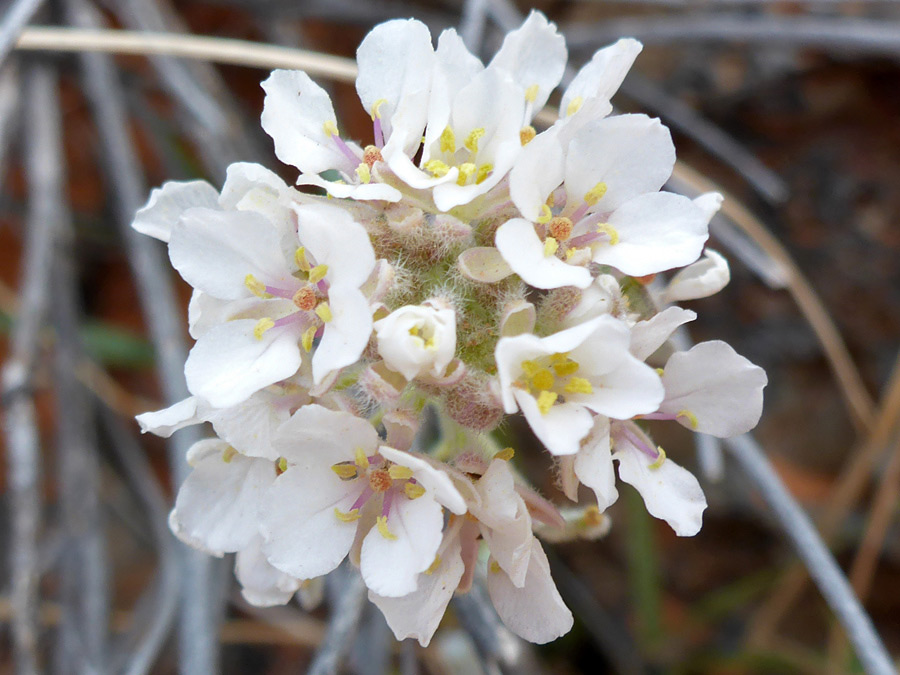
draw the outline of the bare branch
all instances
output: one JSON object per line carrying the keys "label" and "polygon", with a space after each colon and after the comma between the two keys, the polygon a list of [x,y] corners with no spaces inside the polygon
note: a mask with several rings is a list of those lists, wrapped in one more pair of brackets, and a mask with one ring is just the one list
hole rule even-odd
{"label": "bare branch", "polygon": [[26,25],[41,7],[43,0],[14,0],[0,19],[0,63],[3,62],[13,47],[19,35]]}
{"label": "bare branch", "polygon": [[332,611],[323,641],[308,670],[308,675],[335,675],[339,672],[340,664],[346,656],[353,641],[352,636],[357,630],[366,599],[365,586],[360,575],[354,570],[340,568],[329,576],[328,581],[337,586],[334,593],[337,597],[332,606]]}

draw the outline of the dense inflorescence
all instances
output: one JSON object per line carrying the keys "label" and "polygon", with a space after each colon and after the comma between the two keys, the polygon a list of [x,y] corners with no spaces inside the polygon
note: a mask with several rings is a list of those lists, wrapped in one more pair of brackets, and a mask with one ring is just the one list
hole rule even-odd
{"label": "dense inflorescence", "polygon": [[[194,290],[189,309],[189,331],[196,341],[184,368],[191,397],[164,410],[138,416],[143,429],[165,436],[186,425],[210,422],[218,437],[197,443],[188,454],[193,471],[179,491],[169,524],[180,539],[214,555],[236,552],[236,574],[247,600],[260,606],[286,603],[296,592],[314,596],[317,580],[350,557],[397,637],[430,641],[454,592],[466,592],[481,574],[500,617],[520,636],[538,643],[567,633],[573,622],[553,583],[540,540],[600,536],[609,525],[602,514],[617,498],[616,477],[638,489],[649,511],[684,537],[698,532],[706,502],[698,481],[651,440],[641,420],[670,420],[702,433],[728,437],[751,429],[760,417],[766,374],[720,341],[704,342],[684,352],[673,351],[668,338],[697,315],[672,303],[713,295],[729,281],[727,262],[704,245],[721,196],[710,193],[693,200],[660,190],[672,172],[676,154],[668,129],[646,115],[612,115],[609,102],[641,48],[627,39],[597,52],[562,94],[559,121],[539,133],[531,123],[562,78],[567,55],[563,39],[541,14],[533,12],[486,67],[466,49],[453,29],[441,33],[435,49],[425,25],[410,19],[378,25],[359,46],[357,92],[373,123],[373,137],[363,146],[343,138],[327,93],[301,71],[276,71],[262,84],[267,96],[261,122],[282,161],[299,169],[298,191],[258,164],[232,164],[221,191],[202,181],[165,184],[136,216],[134,228],[167,243],[172,264]],[[555,460],[560,491],[579,507],[559,509],[529,487],[493,433],[508,415],[520,413]]]}

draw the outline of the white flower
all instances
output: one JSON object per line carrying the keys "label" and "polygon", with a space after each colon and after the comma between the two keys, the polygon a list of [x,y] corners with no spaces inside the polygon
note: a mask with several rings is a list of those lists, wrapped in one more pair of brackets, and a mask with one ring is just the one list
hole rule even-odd
{"label": "white flower", "polygon": [[386,317],[374,323],[379,352],[388,368],[400,373],[409,381],[425,373],[440,378],[454,357],[456,345],[456,316],[453,309],[422,305],[401,307]]}
{"label": "white flower", "polygon": [[496,362],[506,413],[513,413],[521,409],[533,431],[551,452],[559,455],[574,454],[592,426],[592,412],[619,419],[656,411],[663,395],[662,384],[654,370],[628,353],[630,337],[627,325],[610,316],[604,315],[544,338],[528,335],[501,338],[496,349]]}
{"label": "white flower", "polygon": [[281,429],[276,445],[287,465],[265,495],[260,511],[262,533],[266,541],[264,550],[271,565],[296,578],[312,578],[333,570],[346,556],[357,538],[361,538],[360,569],[368,588],[385,597],[401,597],[415,590],[417,576],[432,564],[440,544],[443,521],[442,505],[456,513],[465,513],[466,504],[446,474],[417,456],[380,445],[377,432],[369,423],[346,412],[330,411],[316,404],[302,407]]}
{"label": "white flower", "polygon": [[717,293],[725,287],[730,281],[730,270],[726,259],[714,250],[707,248],[702,259],[686,267],[675,274],[662,294],[662,302],[668,303],[703,298]]}

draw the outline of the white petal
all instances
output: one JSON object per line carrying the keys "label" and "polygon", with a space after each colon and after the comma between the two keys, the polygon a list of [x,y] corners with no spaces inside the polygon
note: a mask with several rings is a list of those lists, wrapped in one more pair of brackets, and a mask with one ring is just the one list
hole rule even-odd
{"label": "white petal", "polygon": [[592,426],[592,417],[589,411],[582,405],[570,403],[553,404],[545,414],[541,412],[534,397],[523,390],[515,389],[514,396],[533,432],[553,455],[567,455],[577,453],[582,439],[588,434]]}
{"label": "white petal", "polygon": [[237,551],[245,547],[258,532],[257,508],[263,493],[271,484],[275,477],[275,466],[271,461],[245,457],[239,454],[223,454],[229,445],[220,442],[217,452],[208,453],[196,462],[192,471],[179,489],[172,517],[178,524],[178,533],[195,545],[200,544],[203,549],[218,554]]}
{"label": "white petal", "polygon": [[621,480],[635,487],[641,495],[648,512],[655,517],[665,520],[672,528],[678,536],[693,536],[700,530],[702,523],[702,514],[708,504],[696,478],[691,473],[668,458],[664,460],[660,466],[651,468],[655,460],[637,448],[624,437],[616,437],[616,451],[613,458],[619,461],[619,476]]}
{"label": "white petal", "polygon": [[616,419],[628,419],[636,415],[647,414],[655,411],[662,400],[664,394],[662,384],[655,370],[631,356],[627,354],[617,368],[601,376],[588,378],[594,384],[594,392],[590,394],[571,394],[569,400],[587,407],[597,413]]}
{"label": "white petal", "polygon": [[298,221],[298,235],[301,243],[315,259],[316,264],[329,266],[325,278],[332,284],[343,284],[358,288],[365,282],[375,267],[375,256],[368,235],[363,226],[353,220],[353,217],[341,208],[325,204],[312,204],[295,207]]}
{"label": "white petal", "polygon": [[240,299],[250,295],[245,283],[246,275],[253,274],[262,283],[274,285],[291,284],[293,279],[282,252],[280,233],[267,218],[255,212],[221,211],[203,208],[192,208],[184,213],[177,227],[173,229],[169,243],[169,254],[173,265],[185,280],[194,287],[214,297],[222,299]]}
{"label": "white petal", "polygon": [[357,522],[344,522],[336,516],[335,509],[347,513],[363,487],[358,481],[342,481],[326,461],[303,467],[290,467],[278,477],[264,496],[259,508],[260,530],[265,540],[264,551],[270,564],[283,572],[296,578],[307,579],[323,575],[335,569],[349,552],[357,530]]}
{"label": "white petal", "polygon": [[565,116],[571,102],[578,97],[585,101],[591,98],[609,99],[615,94],[642,48],[641,42],[630,38],[624,38],[611,45],[597,51],[589,62],[583,66],[572,80],[561,99],[560,112]]}
{"label": "white petal", "polygon": [[302,406],[278,430],[275,441],[276,449],[292,464],[296,464],[301,468],[309,468],[324,464],[330,466],[336,463],[355,459],[355,449],[360,448],[368,455],[374,454],[379,442],[378,434],[369,422],[348,412],[329,410],[317,404]]}
{"label": "white petal", "polygon": [[473,513],[480,523],[483,536],[493,557],[508,576],[514,586],[521,587],[525,582],[531,552],[532,530],[532,519],[522,498],[515,489],[515,481],[507,461],[494,460],[475,486],[482,500],[480,505],[473,506]]}
{"label": "white petal", "polygon": [[441,506],[427,493],[413,500],[398,496],[393,502],[387,521],[388,530],[396,538],[390,539],[382,535],[377,527],[372,528],[363,540],[360,562],[360,570],[367,587],[376,594],[387,597],[400,597],[416,591],[416,576],[425,571],[433,563],[442,539],[443,513]]}
{"label": "white petal", "polygon": [[274,461],[279,457],[273,446],[275,434],[278,428],[290,418],[290,398],[265,391],[260,391],[250,397],[245,401],[234,406],[210,412],[205,419],[211,422],[218,436],[247,456],[267,458]]}
{"label": "white petal", "polygon": [[702,259],[681,270],[672,278],[663,294],[662,302],[675,302],[698,299],[710,296],[722,290],[730,281],[730,272],[727,260],[712,249],[707,248]]}
{"label": "white petal", "polygon": [[444,540],[438,553],[440,562],[435,570],[419,575],[416,590],[405,596],[393,598],[384,597],[369,591],[369,598],[382,612],[397,640],[415,637],[423,648],[428,646],[442,619],[446,609],[462,577],[465,568],[461,555],[461,544],[457,529],[444,535]]}
{"label": "white petal", "polygon": [[608,224],[618,232],[619,240],[616,244],[599,244],[594,247],[593,262],[614,266],[628,275],[642,276],[689,264],[698,258],[708,237],[708,222],[702,210],[688,198],[671,193],[660,192],[640,195],[623,204],[608,217]]}
{"label": "white petal", "polygon": [[638,359],[644,361],[658,350],[668,340],[678,327],[696,319],[696,313],[692,311],[673,306],[665,309],[647,320],[637,322],[631,329],[630,352]]}
{"label": "white petal", "polygon": [[573,204],[580,204],[588,192],[601,182],[606,184],[607,190],[602,198],[591,208],[591,212],[608,212],[638,195],[659,190],[669,177],[675,162],[675,151],[669,131],[658,120],[642,115],[629,114],[610,117],[594,121],[582,128],[569,145],[566,163],[566,188]]}
{"label": "white petal", "polygon": [[571,286],[586,288],[592,281],[590,273],[586,268],[570,265],[553,255],[544,255],[544,244],[537,235],[532,223],[524,219],[517,218],[506,222],[498,228],[495,237],[495,243],[500,253],[512,269],[527,283],[536,288],[547,289]]}
{"label": "white petal", "polygon": [[223,408],[238,404],[260,389],[295,374],[301,363],[301,354],[297,336],[289,326],[271,329],[263,334],[261,339],[256,339],[254,332],[256,321],[248,319],[228,322],[212,329],[201,337],[191,350],[185,365],[185,374],[189,390],[209,402],[211,406]]}
{"label": "white petal", "polygon": [[256,207],[261,206],[258,199],[250,200],[254,203],[243,201],[252,193],[264,191],[276,198],[290,192],[288,185],[276,174],[262,165],[248,162],[234,162],[227,167],[226,176],[219,199],[219,205],[224,210],[251,210],[265,212],[265,210]]}
{"label": "white petal", "polygon": [[696,418],[697,426],[693,426],[692,416],[679,416],[678,420],[683,426],[719,437],[730,437],[744,433],[756,426],[762,413],[763,389],[768,382],[765,371],[734,351],[729,345],[721,341],[710,341],[698,344],[688,351],[674,354],[666,364],[663,377],[667,397],[660,407],[661,412],[678,415],[682,411],[687,411]]}
{"label": "white petal", "polygon": [[554,88],[559,84],[563,74],[567,58],[565,39],[557,32],[556,25],[548,21],[542,13],[533,10],[519,29],[510,32],[506,35],[500,49],[490,63],[489,68],[501,68],[511,73],[515,81],[525,90],[536,85],[537,90],[532,109],[532,116],[542,109]]}
{"label": "white petal", "polygon": [[326,324],[322,338],[312,358],[314,382],[320,384],[331,372],[347,366],[357,361],[368,343],[372,330],[372,316],[368,303],[358,288],[344,285],[334,285],[329,290],[328,302],[332,313],[332,319]]}
{"label": "white petal", "polygon": [[172,181],[164,183],[162,187],[153,189],[147,203],[135,215],[132,226],[137,231],[165,242],[169,241],[172,228],[186,210],[195,207],[218,209],[219,194],[214,187],[205,181],[195,180],[196,181],[180,182]]}
{"label": "white petal", "polygon": [[538,135],[524,147],[509,175],[510,197],[523,216],[532,221],[537,221],[542,209],[552,191],[559,187],[565,177],[565,152],[558,135],[558,127],[552,127]]}
{"label": "white petal", "polygon": [[268,79],[261,84],[266,93],[261,122],[263,128],[274,141],[276,155],[282,162],[294,166],[304,173],[320,173],[329,169],[346,167],[348,160],[339,150],[330,135],[325,132],[325,123],[336,124],[336,117],[328,93],[301,71],[274,70]]}
{"label": "white petal", "polygon": [[615,474],[612,461],[609,420],[602,416],[596,416],[594,420],[594,426],[589,436],[576,456],[574,462],[574,471],[580,482],[593,490],[596,496],[599,510],[604,511],[617,500],[618,494],[615,484]]}
{"label": "white petal", "polygon": [[387,460],[412,469],[414,478],[441,504],[457,515],[463,515],[466,511],[466,502],[454,485],[447,473],[434,467],[427,461],[421,457],[386,446],[380,446],[379,453]]}
{"label": "white petal", "polygon": [[269,607],[287,604],[300,587],[302,582],[276,569],[269,564],[262,551],[263,540],[258,535],[251,544],[237,553],[235,561],[235,576],[240,584],[243,597],[252,605],[259,607]]}
{"label": "white petal", "polygon": [[541,644],[549,642],[565,634],[572,628],[574,621],[572,614],[565,605],[552,579],[547,557],[537,539],[533,539],[529,566],[524,586],[518,589],[502,571],[488,571],[487,587],[490,597],[501,619],[508,628],[521,637],[533,643]]}
{"label": "white petal", "polygon": [[156,435],[166,438],[170,437],[175,431],[191,425],[200,423],[203,419],[198,413],[198,406],[200,402],[197,397],[191,396],[162,410],[145,413],[135,416],[143,433],[150,432]]}
{"label": "white petal", "polygon": [[304,174],[298,180],[296,185],[310,185],[322,188],[331,196],[341,199],[353,199],[358,201],[377,200],[392,202],[399,202],[403,195],[395,188],[385,184],[374,182],[366,184],[350,184],[343,182],[332,181],[326,180],[314,174]]}

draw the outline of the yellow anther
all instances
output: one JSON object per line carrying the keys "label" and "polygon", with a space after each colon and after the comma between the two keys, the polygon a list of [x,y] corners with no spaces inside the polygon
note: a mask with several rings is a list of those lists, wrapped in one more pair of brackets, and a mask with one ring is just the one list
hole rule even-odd
{"label": "yellow anther", "polygon": [[420,331],[420,327],[417,325],[415,325],[410,328],[409,327],[408,333],[412,336],[416,337],[418,336]]}
{"label": "yellow anther", "polygon": [[332,470],[343,480],[353,479],[359,477],[358,468],[355,464],[347,462],[343,462],[332,465]]}
{"label": "yellow anther", "polygon": [[311,267],[306,256],[305,247],[299,247],[295,252],[294,258],[297,265],[299,269],[305,272],[309,271]]}
{"label": "yellow anther", "polygon": [[303,334],[301,338],[301,344],[303,348],[307,353],[311,351],[317,328],[316,326],[310,326]]}
{"label": "yellow anther", "polygon": [[553,374],[549,369],[544,368],[536,372],[532,377],[532,383],[535,388],[541,390],[548,390],[552,388],[555,383],[555,378]]}
{"label": "yellow anther", "polygon": [[662,368],[655,368],[656,371],[659,376],[663,376],[664,374],[664,369]]}
{"label": "yellow anther", "polygon": [[396,540],[397,536],[389,531],[387,524],[387,516],[378,516],[376,521],[376,525],[379,533],[386,539],[391,540]]}
{"label": "yellow anther", "polygon": [[549,257],[555,254],[559,247],[558,241],[552,237],[547,237],[544,242],[543,253],[545,257]]}
{"label": "yellow anther", "polygon": [[244,283],[248,290],[256,296],[262,298],[273,297],[265,291],[265,285],[252,274],[247,274],[244,279]]}
{"label": "yellow anther", "polygon": [[280,475],[288,470],[288,463],[286,457],[279,457],[276,463],[276,474]]}
{"label": "yellow anther", "polygon": [[355,450],[354,456],[356,465],[363,470],[367,469],[370,465],[368,458],[363,448],[358,447]]}
{"label": "yellow anther", "polygon": [[404,491],[407,497],[412,500],[416,499],[420,497],[425,494],[425,489],[420,483],[414,483],[408,482],[404,484]]}
{"label": "yellow anther", "polygon": [[692,429],[697,429],[699,423],[698,419],[696,415],[690,411],[685,409],[678,412],[676,418],[683,418],[687,419]]}
{"label": "yellow anther", "polygon": [[542,369],[542,366],[531,360],[526,360],[521,363],[521,368],[529,378],[534,376],[538,372]]}
{"label": "yellow anther", "polygon": [[609,245],[615,245],[619,243],[619,235],[616,229],[607,223],[600,223],[596,227],[597,232],[606,234],[609,238]]}
{"label": "yellow anther", "polygon": [[496,560],[492,560],[489,566],[489,571],[493,573],[497,573],[501,571],[501,568],[499,564]]}
{"label": "yellow anther", "polygon": [[569,361],[570,352],[558,352],[553,354],[549,358],[550,362],[553,364],[561,363]]}
{"label": "yellow anther", "polygon": [[580,249],[576,247],[571,248],[567,249],[565,254],[566,260],[570,260]]}
{"label": "yellow anther", "polygon": [[576,113],[581,107],[583,103],[583,98],[579,96],[575,98],[570,101],[566,108],[566,116],[570,116]]}
{"label": "yellow anther", "polygon": [[457,180],[457,184],[461,186],[465,186],[469,180],[477,171],[477,166],[473,163],[467,162],[461,164],[458,166],[459,174]]}
{"label": "yellow anther", "polygon": [[530,125],[526,125],[520,129],[519,135],[520,139],[520,144],[524,146],[531,142],[535,138],[537,134],[536,129]]}
{"label": "yellow anther", "polygon": [[452,129],[447,125],[440,136],[440,150],[445,153],[454,153],[456,150],[456,144],[455,135]]}
{"label": "yellow anther", "polygon": [[391,478],[395,480],[409,480],[413,475],[413,471],[408,467],[395,464],[389,467],[388,472]]}
{"label": "yellow anther", "polygon": [[473,129],[465,139],[464,145],[473,155],[478,153],[478,141],[484,136],[486,132],[485,128],[479,128]]}
{"label": "yellow anther", "polygon": [[552,367],[557,376],[563,377],[572,375],[578,371],[580,366],[577,362],[567,359],[566,360],[555,363]]}
{"label": "yellow anther", "polygon": [[596,527],[602,524],[605,519],[605,517],[596,505],[589,506],[583,511],[581,520],[584,526],[589,527]]}
{"label": "yellow anther", "polygon": [[547,414],[552,406],[558,398],[558,394],[554,392],[543,390],[545,391],[541,391],[537,399],[537,404],[539,411],[543,414]]}
{"label": "yellow anther", "polygon": [[315,312],[318,317],[325,323],[329,323],[333,319],[333,315],[331,311],[330,307],[327,302],[322,302],[316,307]]}
{"label": "yellow anther", "polygon": [[338,136],[339,134],[337,127],[334,121],[328,120],[323,125],[323,130],[326,135],[331,136]]}
{"label": "yellow anther", "polygon": [[587,379],[579,377],[573,377],[565,384],[564,391],[567,393],[573,394],[577,393],[582,394],[589,394],[593,393],[593,388],[591,384]]}
{"label": "yellow anther", "polygon": [[590,206],[595,205],[606,194],[608,187],[605,182],[598,182],[595,186],[588,191],[584,196],[584,201]]}
{"label": "yellow anther", "polygon": [[381,98],[376,101],[373,105],[371,111],[371,117],[373,121],[376,119],[381,117],[380,109],[383,104],[387,103],[387,99]]}
{"label": "yellow anther", "polygon": [[544,224],[548,223],[552,220],[553,216],[550,206],[544,203],[541,207],[541,212],[536,221],[540,224]]}
{"label": "yellow anther", "polygon": [[312,268],[309,272],[309,282],[314,284],[319,282],[324,278],[328,271],[328,266],[324,264],[320,264]]}
{"label": "yellow anther", "polygon": [[366,184],[370,183],[371,179],[371,174],[369,166],[365,163],[360,163],[357,167],[355,171],[361,183]]}
{"label": "yellow anther", "polygon": [[424,167],[427,172],[438,178],[445,176],[449,171],[449,167],[444,161],[433,159],[425,163]]}
{"label": "yellow anther", "polygon": [[492,164],[482,164],[478,169],[476,175],[476,184],[480,184],[486,180],[490,175],[493,171],[494,167]]}
{"label": "yellow anther", "polygon": [[494,454],[494,459],[497,459],[505,461],[510,461],[514,457],[515,453],[514,448],[508,447]]}
{"label": "yellow anther", "polygon": [[666,454],[662,447],[657,446],[658,456],[655,461],[648,466],[649,469],[656,469],[660,468],[666,459]]}
{"label": "yellow anther", "polygon": [[361,517],[360,509],[353,509],[348,512],[343,512],[335,507],[334,509],[334,513],[337,518],[343,522],[353,522],[357,520]]}
{"label": "yellow anther", "polygon": [[222,458],[225,463],[230,463],[234,456],[238,454],[237,450],[229,445],[223,452]]}
{"label": "yellow anther", "polygon": [[526,89],[525,96],[526,101],[532,103],[536,100],[539,89],[538,84],[533,84]]}
{"label": "yellow anther", "polygon": [[253,330],[253,334],[257,340],[262,340],[264,334],[276,324],[271,318],[261,318],[256,324]]}
{"label": "yellow anther", "polygon": [[436,555],[434,560],[430,566],[424,571],[424,574],[429,575],[433,574],[439,567],[442,561],[440,556]]}

